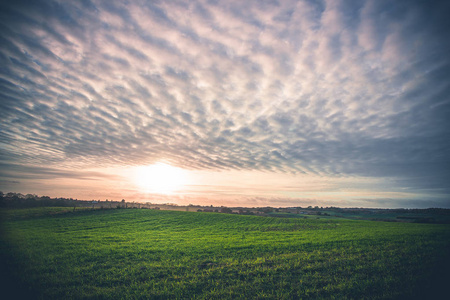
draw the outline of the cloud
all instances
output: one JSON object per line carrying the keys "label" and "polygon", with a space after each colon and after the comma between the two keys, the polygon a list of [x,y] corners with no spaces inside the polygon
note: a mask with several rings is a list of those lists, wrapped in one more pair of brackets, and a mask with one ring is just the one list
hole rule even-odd
{"label": "cloud", "polygon": [[23,172],[29,171],[28,166],[47,165],[54,168],[61,164],[94,166],[137,165],[166,160],[186,169],[231,170],[254,170],[280,172],[296,172],[322,176],[362,176],[392,178],[402,187],[426,190],[448,195],[449,184],[443,179],[449,171],[449,87],[450,62],[447,54],[450,46],[447,34],[449,5],[444,0],[426,4],[419,1],[301,1],[216,2],[206,1],[147,2],[133,1],[125,3],[98,1],[63,2],[47,1],[16,1],[0,4],[0,60],[3,67],[0,75],[1,161],[24,166]]}

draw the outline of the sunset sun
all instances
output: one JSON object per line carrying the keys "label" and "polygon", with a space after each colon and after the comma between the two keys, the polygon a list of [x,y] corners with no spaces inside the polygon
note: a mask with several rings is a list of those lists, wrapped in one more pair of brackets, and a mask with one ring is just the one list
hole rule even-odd
{"label": "sunset sun", "polygon": [[141,166],[136,169],[135,180],[141,191],[150,193],[167,194],[171,194],[176,192],[182,188],[186,184],[187,178],[185,171],[179,168],[163,163],[157,163],[157,164],[146,166]]}

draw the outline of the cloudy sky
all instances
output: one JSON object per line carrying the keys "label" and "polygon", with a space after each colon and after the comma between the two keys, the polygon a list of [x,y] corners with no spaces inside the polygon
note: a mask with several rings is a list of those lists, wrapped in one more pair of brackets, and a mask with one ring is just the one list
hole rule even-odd
{"label": "cloudy sky", "polygon": [[[0,190],[81,199],[103,199],[224,205],[279,206],[450,207],[450,1],[375,0],[371,1],[319,1],[313,0],[215,1],[101,1],[13,0],[0,3]],[[160,191],[154,184],[164,185],[172,180],[176,185]]]}

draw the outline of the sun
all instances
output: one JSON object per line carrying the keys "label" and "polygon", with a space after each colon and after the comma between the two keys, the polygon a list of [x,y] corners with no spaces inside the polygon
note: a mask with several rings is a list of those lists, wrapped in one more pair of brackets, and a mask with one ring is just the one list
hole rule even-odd
{"label": "sun", "polygon": [[150,193],[167,194],[172,194],[180,190],[186,184],[187,180],[186,172],[182,169],[163,163],[158,163],[153,165],[137,167],[136,169],[135,180],[141,191]]}

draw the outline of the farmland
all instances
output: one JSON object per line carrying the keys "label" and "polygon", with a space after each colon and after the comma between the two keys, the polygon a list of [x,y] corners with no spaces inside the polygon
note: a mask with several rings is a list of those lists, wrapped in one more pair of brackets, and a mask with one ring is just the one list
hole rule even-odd
{"label": "farmland", "polygon": [[330,299],[395,299],[426,298],[439,295],[448,281],[448,270],[450,259],[450,224],[426,224],[356,220],[341,218],[282,218],[197,212],[167,211],[136,209],[80,209],[75,212],[67,208],[33,208],[29,209],[6,209],[2,210],[1,252],[2,260],[3,290],[34,298],[49,299],[146,299],[222,298],[295,299]]}

